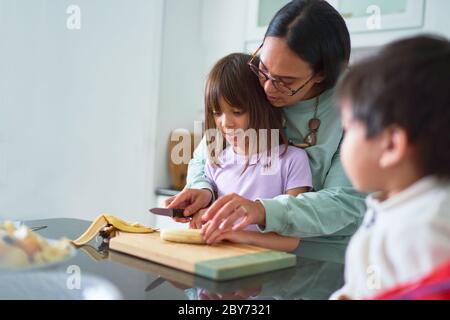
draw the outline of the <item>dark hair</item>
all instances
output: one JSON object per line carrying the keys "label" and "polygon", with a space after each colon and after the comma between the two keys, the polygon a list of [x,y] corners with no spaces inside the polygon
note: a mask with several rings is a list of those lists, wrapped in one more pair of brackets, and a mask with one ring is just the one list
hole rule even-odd
{"label": "dark hair", "polygon": [[337,10],[324,0],[294,0],[287,4],[275,15],[270,24],[266,33],[265,37],[277,37],[285,39],[289,48],[295,52],[301,59],[309,63],[315,73],[323,72],[325,78],[324,82],[320,84],[322,90],[327,90],[335,86],[342,72],[347,66],[350,58],[351,48],[351,42],[349,32],[344,20]]}
{"label": "dark hair", "polygon": [[[273,107],[267,99],[264,90],[260,84],[258,79],[248,66],[248,62],[251,58],[250,54],[234,53],[223,58],[216,63],[210,72],[207,81],[205,91],[205,129],[216,129],[214,112],[221,112],[220,96],[229,104],[235,108],[249,114],[249,128],[255,129],[258,133],[260,129],[279,129],[279,144],[285,144],[285,149],[282,155],[286,152],[289,143],[286,135],[283,129],[282,110]],[[211,135],[206,130],[206,137],[208,146],[217,143]],[[208,152],[208,156],[212,161],[214,165],[221,166],[218,162],[218,154],[212,155]],[[266,150],[269,157],[271,150],[271,135],[268,134]],[[243,171],[248,167],[248,160]],[[224,141],[222,148],[225,148],[226,142]]]}
{"label": "dark hair", "polygon": [[337,92],[337,97],[340,102],[347,100],[351,105],[354,118],[365,124],[368,138],[372,138],[378,135],[385,129],[391,126],[399,126],[407,132],[410,143],[416,146],[419,165],[425,175],[435,175],[445,178],[450,178],[450,135],[449,131],[450,117],[450,42],[446,39],[433,36],[419,36],[392,43],[376,55],[352,67],[339,85]]}

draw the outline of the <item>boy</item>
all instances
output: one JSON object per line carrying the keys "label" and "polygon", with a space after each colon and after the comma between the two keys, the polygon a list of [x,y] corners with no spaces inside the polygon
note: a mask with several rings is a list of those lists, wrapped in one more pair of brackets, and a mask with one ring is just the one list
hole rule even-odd
{"label": "boy", "polygon": [[430,272],[450,259],[450,42],[445,39],[428,36],[421,36],[396,42],[384,48],[379,54],[352,68],[340,84],[337,94],[345,133],[341,151],[342,162],[347,173],[356,188],[362,192],[374,193],[366,201],[368,207],[364,222],[349,244],[346,255],[345,285],[330,298],[335,299],[358,299],[370,297],[403,282],[413,280]]}

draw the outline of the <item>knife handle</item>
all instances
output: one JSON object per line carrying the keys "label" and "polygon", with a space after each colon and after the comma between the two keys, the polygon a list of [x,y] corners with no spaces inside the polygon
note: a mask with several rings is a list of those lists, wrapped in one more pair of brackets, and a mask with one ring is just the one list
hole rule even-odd
{"label": "knife handle", "polygon": [[185,218],[184,213],[184,209],[173,209],[173,217],[176,218]]}

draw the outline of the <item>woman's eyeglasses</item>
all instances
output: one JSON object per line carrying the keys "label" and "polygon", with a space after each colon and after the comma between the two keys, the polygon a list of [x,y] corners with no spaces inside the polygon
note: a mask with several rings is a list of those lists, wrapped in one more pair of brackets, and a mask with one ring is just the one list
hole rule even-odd
{"label": "woman's eyeglasses", "polygon": [[252,56],[248,63],[250,68],[258,77],[260,81],[265,83],[266,81],[270,80],[275,88],[280,92],[289,96],[293,96],[297,94],[301,90],[311,81],[314,76],[313,74],[301,87],[296,90],[292,89],[282,81],[271,76],[269,73],[262,70],[254,63],[258,61],[257,57],[263,45],[262,43],[261,45],[255,52]]}

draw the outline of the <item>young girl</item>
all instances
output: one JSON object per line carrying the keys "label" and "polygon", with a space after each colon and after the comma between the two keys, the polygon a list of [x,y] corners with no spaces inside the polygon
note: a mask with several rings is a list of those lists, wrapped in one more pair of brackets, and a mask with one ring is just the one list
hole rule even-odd
{"label": "young girl", "polygon": [[[290,146],[283,130],[281,110],[272,107],[267,100],[263,89],[248,65],[251,56],[244,54],[231,54],[218,61],[210,73],[207,82],[205,95],[206,137],[209,153],[204,173],[213,186],[219,197],[233,192],[249,199],[270,198],[285,194],[287,197],[310,191],[312,187],[312,178],[307,155],[304,150]],[[253,224],[243,231],[232,231],[222,234],[220,239],[234,242],[250,244],[283,251],[292,251],[298,246],[299,238],[286,237],[273,233],[261,234]],[[199,229],[202,225],[201,216],[202,210],[192,218],[191,227]],[[235,210],[246,210],[242,206]]]}

